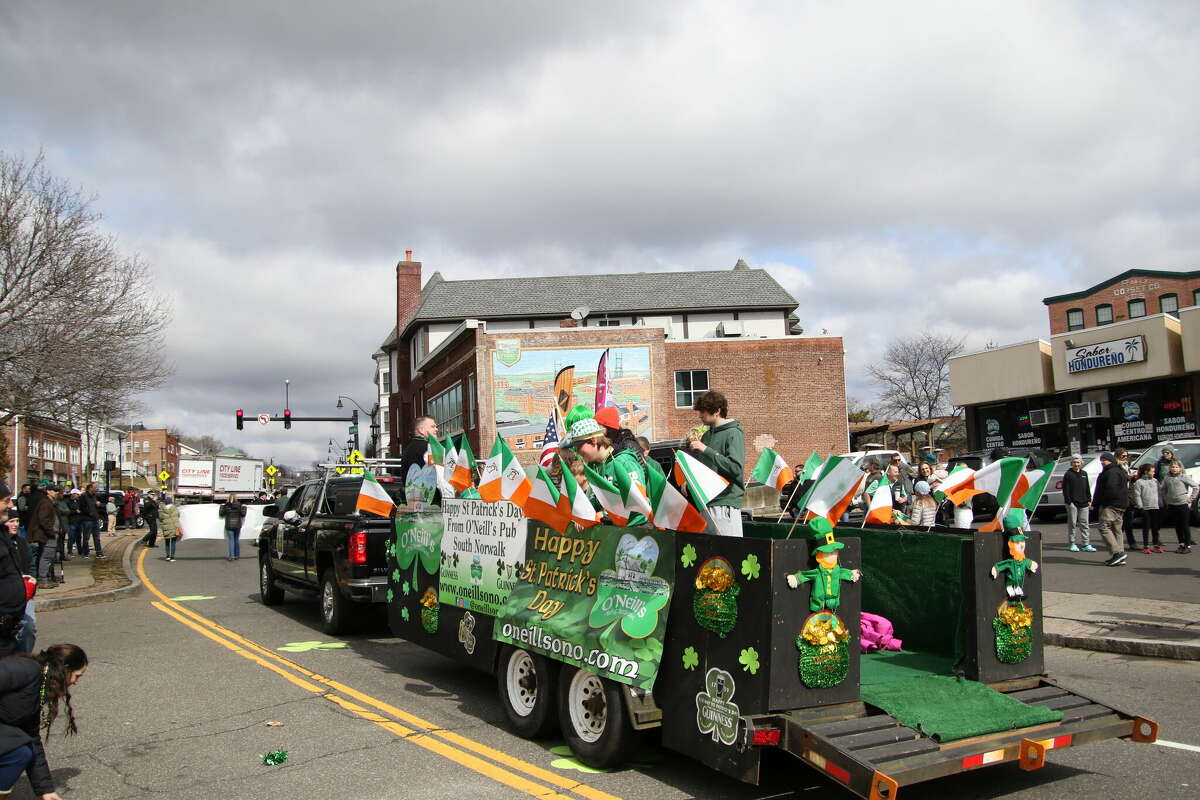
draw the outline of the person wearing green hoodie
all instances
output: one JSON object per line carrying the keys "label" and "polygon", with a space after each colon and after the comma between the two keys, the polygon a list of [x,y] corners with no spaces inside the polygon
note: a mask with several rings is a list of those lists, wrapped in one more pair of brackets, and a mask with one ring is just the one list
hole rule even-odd
{"label": "person wearing green hoodie", "polygon": [[728,404],[725,395],[715,391],[707,391],[696,400],[693,407],[702,423],[708,427],[700,439],[689,443],[693,456],[727,480],[729,484],[723,491],[709,502],[707,510],[720,535],[742,537],[742,520],[740,510],[743,504],[744,492],[745,436],[739,420],[728,418]]}

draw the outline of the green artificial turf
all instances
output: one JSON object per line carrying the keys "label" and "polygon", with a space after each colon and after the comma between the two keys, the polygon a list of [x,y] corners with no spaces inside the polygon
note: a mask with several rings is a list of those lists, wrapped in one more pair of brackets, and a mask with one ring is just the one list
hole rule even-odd
{"label": "green artificial turf", "polygon": [[928,652],[896,651],[882,651],[862,655],[860,661],[860,681],[862,685],[887,683],[923,675],[952,675],[953,659],[946,655]]}
{"label": "green artificial turf", "polygon": [[936,675],[923,675],[861,686],[861,696],[863,701],[881,709],[905,725],[941,742],[948,742],[996,732],[1012,730],[1062,720],[1062,712],[1039,706],[1031,706],[996,691],[981,683],[960,678]]}

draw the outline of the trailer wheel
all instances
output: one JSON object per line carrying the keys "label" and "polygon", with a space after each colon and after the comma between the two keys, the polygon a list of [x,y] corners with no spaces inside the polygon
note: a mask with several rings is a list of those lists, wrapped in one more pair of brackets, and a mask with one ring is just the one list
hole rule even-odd
{"label": "trailer wheel", "polygon": [[260,599],[264,606],[272,606],[281,604],[284,600],[284,590],[276,586],[274,573],[269,560],[269,553],[260,552]]}
{"label": "trailer wheel", "polygon": [[530,739],[545,738],[554,734],[558,723],[554,710],[554,664],[544,657],[519,648],[505,647],[501,652],[497,674],[498,690],[503,708],[513,730],[521,737]]}
{"label": "trailer wheel", "polygon": [[632,729],[620,686],[593,673],[571,667],[564,667],[558,682],[558,706],[559,722],[564,738],[577,758],[590,767],[603,769],[622,766],[634,752],[639,740],[637,733]]}
{"label": "trailer wheel", "polygon": [[339,635],[345,631],[347,624],[347,602],[340,592],[333,568],[328,568],[322,573],[320,587],[320,605],[322,628],[325,633],[332,635]]}

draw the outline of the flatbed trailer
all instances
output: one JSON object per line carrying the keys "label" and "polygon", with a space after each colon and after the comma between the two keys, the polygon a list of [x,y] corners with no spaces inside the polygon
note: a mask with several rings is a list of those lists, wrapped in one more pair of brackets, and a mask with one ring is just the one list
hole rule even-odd
{"label": "flatbed trailer", "polygon": [[[745,538],[657,533],[659,564],[670,558],[674,575],[652,686],[642,685],[559,654],[537,634],[524,645],[513,644],[512,608],[485,614],[472,599],[438,594],[440,569],[456,564],[453,550],[472,546],[458,521],[436,549],[416,559],[404,549],[412,525],[400,514],[392,557],[389,621],[393,632],[412,642],[495,675],[501,702],[515,732],[532,739],[560,731],[578,758],[593,767],[614,767],[629,758],[648,729],[659,729],[663,746],[752,785],[759,783],[764,751],[782,750],[863,798],[895,798],[903,787],[960,772],[1012,762],[1027,770],[1042,767],[1048,751],[1113,738],[1152,743],[1159,732],[1155,722],[1067,688],[1045,673],[1043,658],[1041,572],[1025,575],[1023,601],[1031,613],[1025,634],[1026,656],[1012,664],[1000,659],[994,619],[1006,600],[1005,581],[991,578],[991,567],[1007,555],[1004,534],[944,528],[925,533],[899,527],[836,528],[842,567],[862,570],[862,581],[844,583],[837,615],[850,633],[842,679],[831,685],[809,685],[800,666],[800,635],[812,617],[810,584],[789,587],[787,576],[811,567],[818,544],[788,525],[762,521],[745,524]],[[898,718],[863,698],[890,680],[929,673],[954,678],[1033,708],[1063,713],[1061,719],[950,739]],[[893,620],[906,649],[895,655],[860,655],[858,646],[859,614],[864,607]],[[541,524],[523,519],[525,552],[493,559],[510,601],[521,590],[520,576],[535,555],[529,543],[558,535]],[[733,576],[734,610],[718,621],[704,615],[712,590],[702,584],[703,571],[715,565]],[[600,526],[563,535],[586,543],[649,535],[650,530]],[[1041,562],[1041,535],[1030,531],[1026,545],[1029,558]],[[426,548],[438,517],[421,514]]]}

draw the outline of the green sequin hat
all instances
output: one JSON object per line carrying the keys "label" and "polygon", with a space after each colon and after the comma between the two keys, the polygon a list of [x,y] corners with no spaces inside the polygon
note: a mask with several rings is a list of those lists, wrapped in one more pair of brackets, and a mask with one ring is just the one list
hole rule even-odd
{"label": "green sequin hat", "polygon": [[815,517],[807,523],[810,536],[817,542],[823,543],[815,548],[815,552],[833,552],[845,547],[844,543],[836,541],[834,537],[833,526],[826,517]]}
{"label": "green sequin hat", "polygon": [[1024,533],[1018,532],[1013,535],[1008,537],[1007,541],[1014,542],[1026,541],[1028,537],[1024,535]]}

